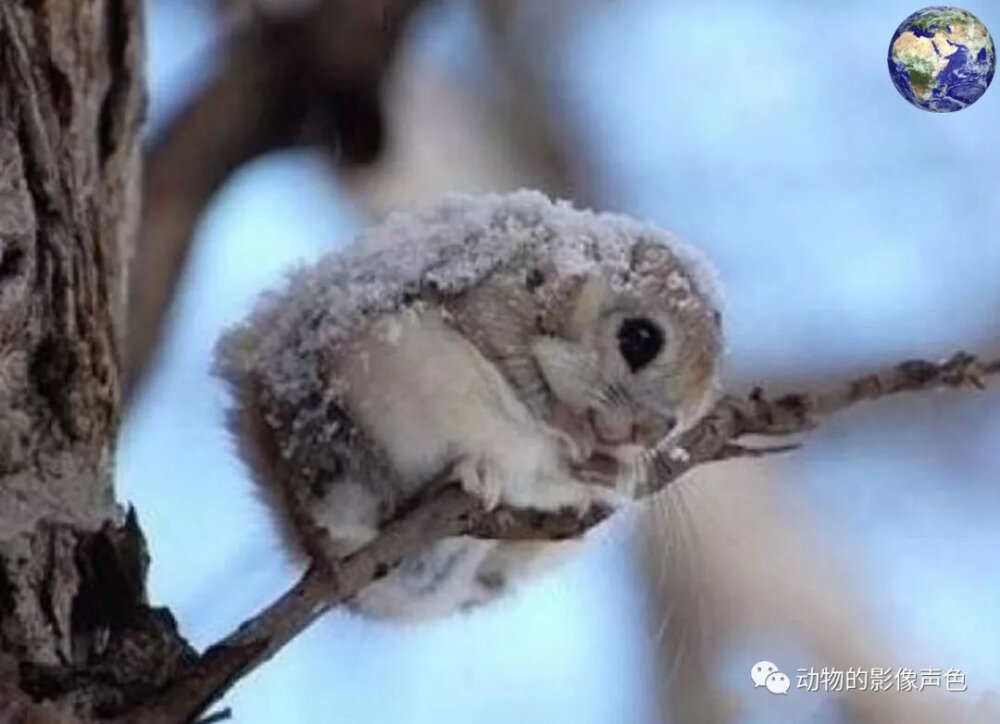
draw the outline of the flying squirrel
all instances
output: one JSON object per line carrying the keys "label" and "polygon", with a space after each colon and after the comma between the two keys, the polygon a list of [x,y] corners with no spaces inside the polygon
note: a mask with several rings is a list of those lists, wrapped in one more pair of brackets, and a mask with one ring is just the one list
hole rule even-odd
{"label": "flying squirrel", "polygon": [[[217,346],[215,371],[227,382],[234,400],[228,422],[287,548],[304,557],[348,555],[373,539],[400,503],[448,471],[487,507],[503,505],[549,511],[626,499],[644,479],[650,450],[676,437],[704,415],[718,396],[717,376],[722,347],[719,301],[710,269],[702,257],[664,231],[619,215],[578,210],[532,191],[500,195],[453,195],[427,211],[393,214],[349,246],[291,274],[280,291],[263,295],[249,318],[226,332]],[[365,588],[350,604],[369,616],[406,619],[437,616],[490,601],[568,544],[490,541],[462,537],[439,540]]]}

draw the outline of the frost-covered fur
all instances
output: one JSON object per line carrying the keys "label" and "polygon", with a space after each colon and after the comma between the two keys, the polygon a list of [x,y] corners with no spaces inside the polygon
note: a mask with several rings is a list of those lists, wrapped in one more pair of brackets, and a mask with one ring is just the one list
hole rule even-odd
{"label": "frost-covered fur", "polygon": [[[561,418],[590,415],[605,430],[636,426],[658,436],[665,415],[691,425],[713,396],[719,352],[718,301],[706,264],[664,232],[621,216],[576,210],[531,191],[501,196],[453,196],[429,212],[393,215],[347,250],[292,274],[282,292],[264,296],[249,320],[226,333],[217,350],[217,372],[230,383],[236,399],[231,422],[244,453],[291,545],[311,555],[344,555],[373,537],[396,503],[449,468],[486,503],[548,509],[585,505],[608,490],[579,481],[572,465],[591,454],[593,440],[576,434],[576,426],[555,429]],[[358,598],[360,608],[382,616],[427,615],[481,602],[500,592],[519,567],[538,550],[452,539],[409,561]],[[646,371],[630,373],[617,352],[614,331],[622,314],[653,317],[669,332],[667,349]]]}

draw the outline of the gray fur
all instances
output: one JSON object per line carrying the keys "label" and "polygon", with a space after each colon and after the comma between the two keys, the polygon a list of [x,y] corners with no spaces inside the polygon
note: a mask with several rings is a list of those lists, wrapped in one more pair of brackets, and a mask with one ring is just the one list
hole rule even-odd
{"label": "gray fur", "polygon": [[[358,510],[371,511],[372,536],[379,521],[390,515],[399,494],[411,492],[388,463],[378,443],[356,424],[344,401],[346,365],[358,364],[344,352],[375,319],[404,310],[436,309],[500,371],[531,412],[542,418],[550,403],[550,391],[530,351],[532,339],[565,331],[568,299],[584,280],[599,271],[615,291],[642,295],[655,276],[666,271],[655,291],[680,315],[710,316],[718,310],[718,299],[705,262],[665,232],[619,215],[580,211],[535,192],[523,191],[506,196],[452,196],[430,211],[392,215],[343,252],[326,256],[315,265],[292,272],[281,291],[264,295],[249,319],[227,331],[218,344],[215,372],[228,382],[236,401],[230,418],[244,454],[288,538],[310,555],[342,554],[348,550],[321,542],[310,514],[342,479],[361,481],[373,492],[370,500],[359,499]],[[389,576],[405,589],[405,576],[430,570],[428,561],[412,561]],[[503,586],[484,586],[484,599]],[[493,574],[487,582],[507,579]]]}

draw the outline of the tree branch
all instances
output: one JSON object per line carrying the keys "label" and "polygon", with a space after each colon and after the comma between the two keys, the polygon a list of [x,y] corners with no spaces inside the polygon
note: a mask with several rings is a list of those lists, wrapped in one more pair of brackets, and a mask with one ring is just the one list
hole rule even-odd
{"label": "tree branch", "polygon": [[[198,662],[151,699],[119,720],[123,724],[171,724],[194,719],[222,696],[239,679],[269,659],[325,612],[357,595],[365,586],[385,575],[405,557],[415,553],[439,538],[462,535],[498,539],[561,539],[579,537],[613,513],[609,508],[593,508],[583,516],[568,512],[553,514],[503,508],[491,512],[483,510],[478,502],[443,477],[423,495],[410,502],[373,542],[336,564],[314,563],[289,591],[226,638],[207,649]],[[727,396],[674,446],[656,451],[650,485],[638,494],[643,497],[654,494],[697,465],[742,455],[732,441],[746,434],[785,435],[813,429],[824,417],[864,400],[873,400],[902,392],[946,388],[983,387],[985,376],[1000,374],[1000,359],[983,365],[974,356],[960,353],[942,362],[908,361],[884,372],[854,379],[817,395],[789,394],[769,401],[758,387],[746,399]]]}
{"label": "tree branch", "polygon": [[222,65],[213,79],[189,102],[147,152],[144,188],[142,237],[131,268],[124,396],[127,404],[143,376],[161,336],[166,315],[189,256],[197,221],[215,193],[239,166],[265,153],[295,144],[317,143],[329,149],[334,159],[347,166],[372,163],[384,145],[379,89],[407,23],[423,0],[323,0],[300,18],[282,21],[257,19],[228,40]]}

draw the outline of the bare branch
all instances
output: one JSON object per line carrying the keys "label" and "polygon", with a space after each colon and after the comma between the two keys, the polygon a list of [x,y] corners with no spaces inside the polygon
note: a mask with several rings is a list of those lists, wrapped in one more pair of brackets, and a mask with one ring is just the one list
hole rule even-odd
{"label": "bare branch", "polygon": [[799,449],[801,445],[796,443],[768,446],[750,446],[738,443],[726,443],[714,460],[726,460],[738,458],[758,458],[787,453]]}
{"label": "bare branch", "polygon": [[[196,664],[144,705],[126,715],[120,722],[160,724],[191,720],[220,698],[235,682],[267,660],[329,609],[354,597],[371,582],[387,574],[398,562],[438,539],[458,535],[500,539],[561,539],[578,537],[613,513],[609,508],[594,508],[582,516],[568,512],[552,514],[504,508],[490,512],[483,510],[477,501],[443,478],[403,509],[373,542],[332,566],[315,563],[286,594],[223,640],[209,648]],[[943,362],[907,361],[885,372],[858,378],[819,395],[791,394],[769,401],[758,388],[746,399],[726,397],[673,447],[655,456],[655,477],[643,496],[657,492],[697,465],[732,457],[734,439],[746,434],[786,434],[811,429],[824,417],[863,400],[872,400],[901,392],[945,388],[981,387],[985,376],[1000,373],[1000,359],[984,365],[971,355],[960,353]]]}
{"label": "bare branch", "polygon": [[125,400],[129,400],[143,376],[161,336],[167,312],[188,259],[196,223],[212,197],[236,168],[269,151],[299,143],[318,143],[328,148],[337,161],[348,166],[374,162],[384,145],[382,113],[378,95],[382,79],[393,58],[404,27],[423,0],[383,0],[377,4],[361,0],[326,0],[295,20],[253,22],[231,39],[216,77],[201,89],[149,150],[145,180],[142,234],[130,272],[130,287],[126,363]]}
{"label": "bare branch", "polygon": [[196,724],[217,724],[218,722],[227,721],[232,718],[232,712],[231,708],[227,707],[212,713],[199,720]]}

